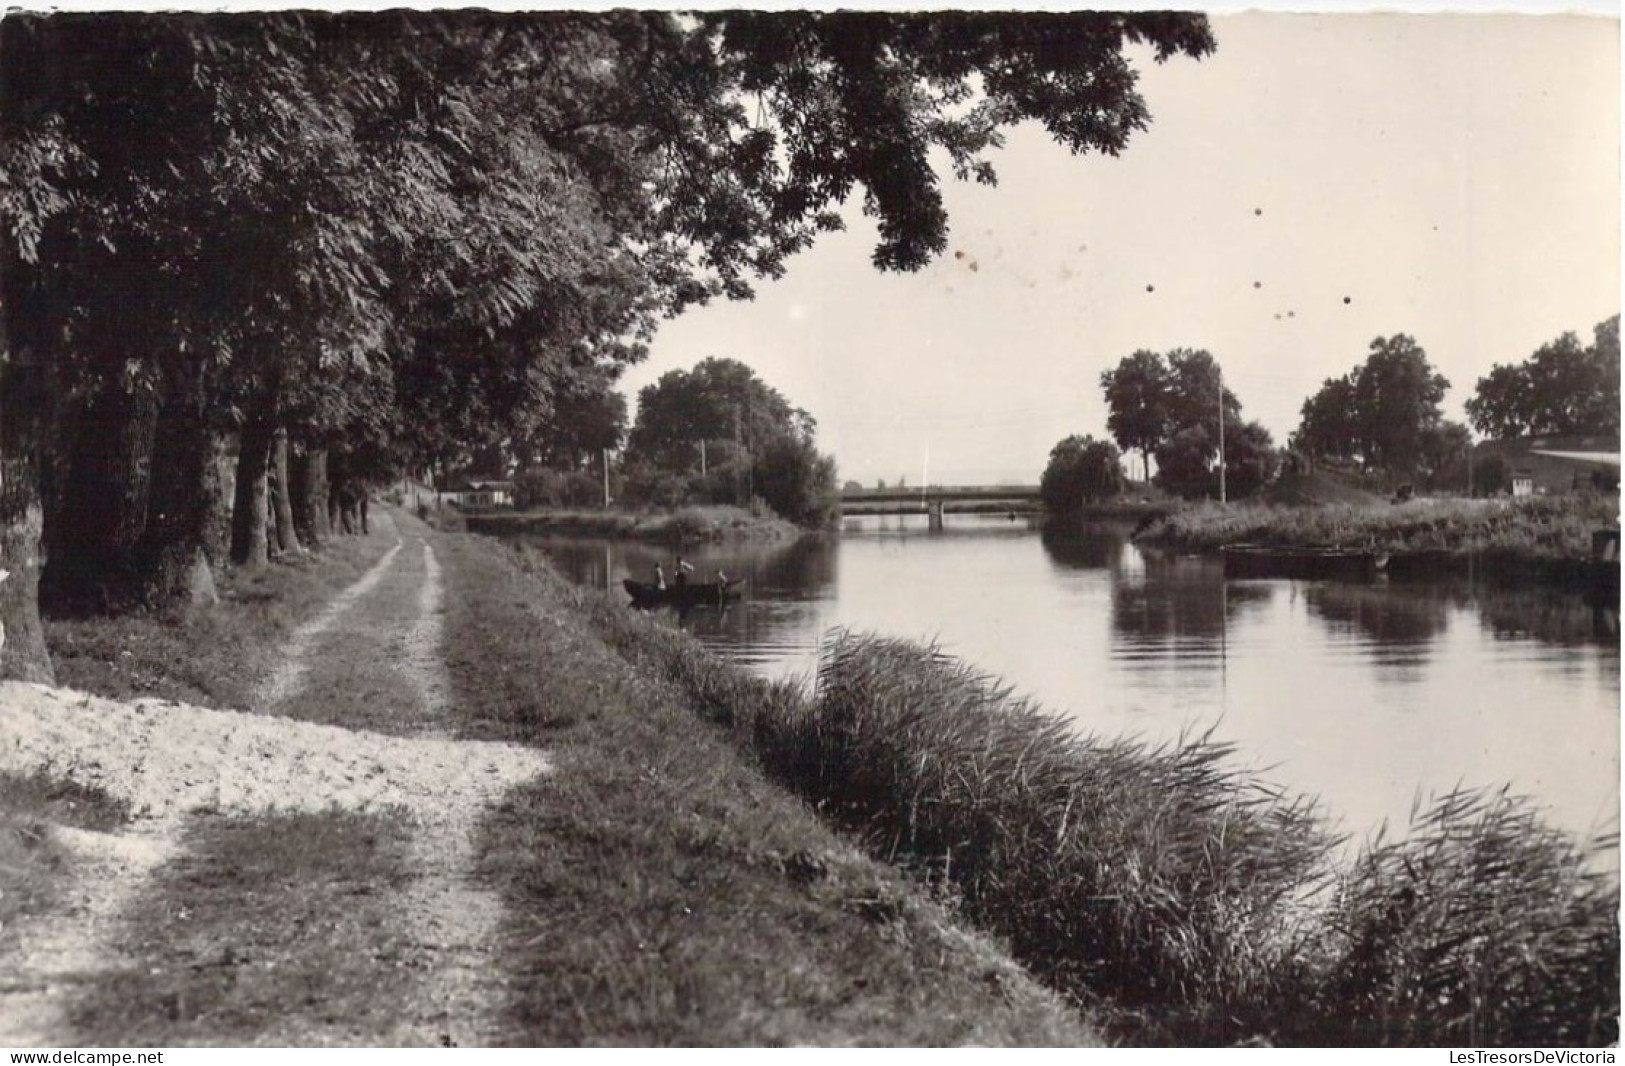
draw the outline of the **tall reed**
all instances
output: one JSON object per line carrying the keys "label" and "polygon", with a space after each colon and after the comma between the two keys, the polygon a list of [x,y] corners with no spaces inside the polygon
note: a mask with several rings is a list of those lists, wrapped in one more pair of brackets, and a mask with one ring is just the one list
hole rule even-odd
{"label": "tall reed", "polygon": [[[1392,842],[1378,838],[1357,858],[1327,919],[1329,935],[1339,944],[1336,960],[1321,982],[1350,1041],[1381,1044],[1562,1045],[1596,1046],[1618,1041],[1619,946],[1619,886],[1616,878],[1596,870],[1570,837],[1542,823],[1531,804],[1501,789],[1454,790],[1413,817],[1409,837]],[[1592,842],[1617,848],[1617,839]]]}
{"label": "tall reed", "polygon": [[1101,990],[1129,1003],[1168,1002],[1218,1019],[1225,1005],[1270,999],[1300,980],[1313,947],[1302,918],[1325,881],[1333,839],[1321,829],[1310,802],[1289,798],[1230,767],[1231,746],[1200,737],[1169,745],[1085,736],[962,663],[908,642],[838,633],[826,644],[817,683],[819,793],[900,852],[955,885],[973,919],[1006,935],[1017,955],[1075,987]]}

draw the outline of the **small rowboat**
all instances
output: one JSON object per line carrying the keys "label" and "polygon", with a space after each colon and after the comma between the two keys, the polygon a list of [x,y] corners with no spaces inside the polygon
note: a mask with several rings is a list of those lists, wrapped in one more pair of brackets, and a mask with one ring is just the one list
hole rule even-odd
{"label": "small rowboat", "polygon": [[625,579],[622,584],[632,599],[632,605],[636,607],[676,606],[682,608],[697,606],[718,606],[737,601],[742,597],[743,578],[721,583],[703,583],[669,584],[663,588],[655,584]]}
{"label": "small rowboat", "polygon": [[1221,551],[1225,578],[1286,578],[1306,580],[1349,579],[1357,580],[1373,578],[1385,568],[1388,560],[1386,554],[1354,549],[1299,547],[1275,547],[1246,544],[1222,546]]}

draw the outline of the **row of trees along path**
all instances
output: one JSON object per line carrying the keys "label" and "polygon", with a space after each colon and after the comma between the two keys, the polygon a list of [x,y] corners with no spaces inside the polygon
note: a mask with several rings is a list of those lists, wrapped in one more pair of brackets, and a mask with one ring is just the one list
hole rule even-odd
{"label": "row of trees along path", "polygon": [[[1128,52],[1141,46],[1157,61],[1208,55],[1215,43],[1202,15],[1158,13],[621,12],[23,13],[0,20],[0,297],[8,325],[0,352],[0,456],[17,461],[32,498],[0,511],[12,592],[2,601],[7,629],[27,634],[38,583],[49,610],[109,610],[136,603],[208,599],[212,566],[264,566],[267,500],[281,501],[278,539],[317,536],[327,500],[410,467],[443,469],[496,442],[522,440],[639,358],[661,319],[712,298],[741,298],[841,220],[837,209],[859,189],[879,234],[872,262],[882,270],[916,270],[946,249],[948,224],[934,153],[960,178],[990,181],[1002,129],[1032,120],[1074,152],[1119,152],[1150,120]],[[41,643],[16,639],[2,654],[0,676],[49,671]],[[43,537],[48,554],[13,544]]]}

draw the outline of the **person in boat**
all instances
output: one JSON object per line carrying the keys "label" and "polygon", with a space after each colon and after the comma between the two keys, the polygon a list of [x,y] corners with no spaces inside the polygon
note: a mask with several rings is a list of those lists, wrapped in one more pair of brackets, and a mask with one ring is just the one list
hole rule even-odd
{"label": "person in boat", "polygon": [[658,561],[655,565],[655,587],[662,590],[666,588],[665,574],[661,565]]}
{"label": "person in boat", "polygon": [[674,569],[674,583],[679,588],[684,587],[687,583],[687,574],[693,571],[693,567],[682,559],[682,557],[678,555],[675,562]]}

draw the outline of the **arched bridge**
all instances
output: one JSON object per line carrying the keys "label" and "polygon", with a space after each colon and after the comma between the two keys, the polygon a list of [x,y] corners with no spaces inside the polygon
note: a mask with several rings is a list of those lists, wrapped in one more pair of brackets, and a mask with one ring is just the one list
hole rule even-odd
{"label": "arched bridge", "polygon": [[848,489],[839,494],[844,514],[928,514],[931,530],[940,530],[946,513],[1037,513],[1043,509],[1038,485],[998,486],[933,486],[911,488],[905,487],[879,489]]}

